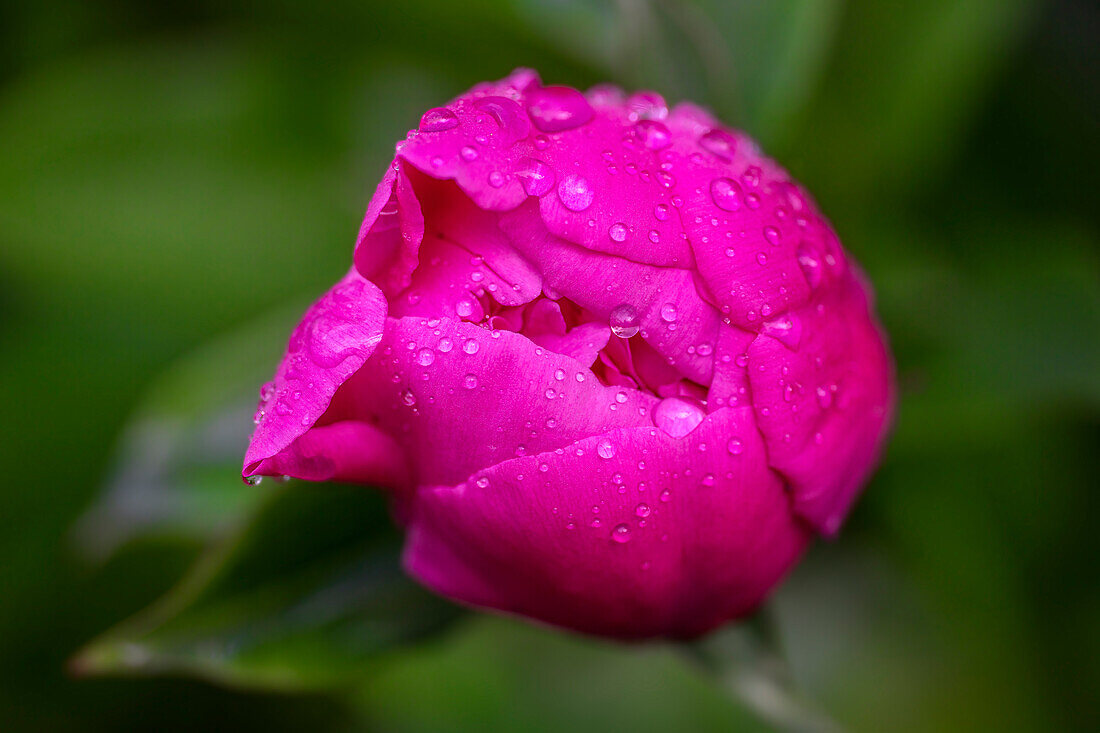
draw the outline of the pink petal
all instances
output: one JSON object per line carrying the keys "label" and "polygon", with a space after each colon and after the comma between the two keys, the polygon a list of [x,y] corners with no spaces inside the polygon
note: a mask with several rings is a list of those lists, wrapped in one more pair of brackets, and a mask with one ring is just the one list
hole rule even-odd
{"label": "pink petal", "polygon": [[405,166],[395,161],[380,184],[370,203],[361,228],[354,255],[355,267],[363,277],[377,283],[390,299],[408,286],[413,271],[418,265],[418,252],[424,233],[424,219]]}
{"label": "pink petal", "polygon": [[758,422],[763,433],[772,465],[791,481],[795,510],[826,535],[834,535],[877,459],[892,408],[892,367],[884,342],[869,313],[866,295],[858,282],[851,277],[832,288],[819,304],[807,306],[791,314],[802,322],[802,338],[797,350],[773,336],[760,334],[748,348],[748,374]]}
{"label": "pink petal", "polygon": [[380,344],[372,357],[341,389],[324,421],[359,420],[384,429],[405,449],[419,484],[451,484],[462,480],[475,471],[519,455],[550,450],[616,427],[652,424],[649,415],[656,398],[635,390],[603,386],[586,366],[572,358],[537,346],[524,336],[508,331],[489,331],[478,326],[449,319],[389,318]]}
{"label": "pink petal", "polygon": [[713,410],[723,407],[737,406],[751,404],[751,392],[749,382],[747,349],[756,337],[754,333],[732,326],[723,325],[720,329],[716,349],[717,357],[715,362],[714,375],[707,397],[708,409]]}
{"label": "pink petal", "polygon": [[[637,130],[629,106],[597,105],[578,115],[585,103],[579,93],[541,86],[531,77],[479,88],[455,100],[446,109],[458,123],[442,129],[415,130],[398,147],[398,157],[434,179],[453,180],[480,210],[507,211],[520,205],[529,195],[539,197],[541,215],[550,231],[583,247],[657,265],[690,267],[693,255],[672,202],[675,181],[660,150],[646,146],[653,139],[652,127],[664,124],[650,121]],[[542,131],[530,124],[531,116],[539,120],[562,120],[555,131]],[[529,106],[524,114],[522,100]]]}
{"label": "pink petal", "polygon": [[261,462],[285,449],[321,417],[340,385],[366,362],[381,340],[386,317],[387,303],[380,289],[360,276],[354,267],[340,282],[309,309],[290,337],[286,353],[257,413],[258,422],[245,456],[243,474],[247,476],[258,474]]}
{"label": "pink petal", "polygon": [[712,413],[688,436],[679,440],[653,427],[626,428],[588,437],[560,449],[507,461],[472,475],[459,484],[422,487],[415,496],[404,560],[408,570],[433,590],[462,602],[530,616],[573,629],[625,638],[697,635],[733,617],[749,614],[803,551],[811,533],[791,515],[783,484],[768,466],[765,451],[749,408],[729,408]]}
{"label": "pink petal", "polygon": [[401,447],[388,435],[374,426],[359,421],[349,420],[312,428],[300,436],[286,449],[261,461],[253,470],[253,474],[278,476],[283,475],[310,481],[337,481],[366,484],[400,490],[408,488],[410,471]]}
{"label": "pink petal", "polygon": [[682,269],[641,264],[610,255],[588,250],[552,235],[535,214],[531,202],[500,217],[500,228],[509,236],[514,247],[538,268],[545,284],[607,323],[612,310],[624,304],[633,306],[638,314],[642,338],[683,374],[703,384],[709,384],[713,368],[713,348],[720,322],[717,312],[701,298],[696,290],[692,273]]}
{"label": "pink petal", "polygon": [[607,344],[612,335],[610,329],[606,324],[590,322],[578,326],[561,335],[547,334],[529,336],[533,342],[551,351],[571,357],[587,367],[592,367],[599,353]]}
{"label": "pink petal", "polygon": [[697,107],[678,107],[668,121],[674,135],[669,154],[674,159],[672,169],[683,183],[678,189],[683,195],[681,214],[699,272],[721,313],[735,325],[756,329],[762,321],[806,303],[811,290],[798,260],[799,247],[804,241],[816,245],[832,233],[811,202],[780,167],[761,154],[754,142],[742,133],[728,130],[701,116]]}

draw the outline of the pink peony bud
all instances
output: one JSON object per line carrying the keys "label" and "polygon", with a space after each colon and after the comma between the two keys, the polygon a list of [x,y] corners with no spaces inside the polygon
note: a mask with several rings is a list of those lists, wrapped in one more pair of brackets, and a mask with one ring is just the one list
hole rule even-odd
{"label": "pink peony bud", "polygon": [[543,86],[532,71],[522,70],[427,112],[402,143],[366,211],[350,273],[305,314],[263,399],[243,473],[358,482],[391,488],[397,514],[408,527],[404,566],[425,585],[458,601],[524,615],[569,628],[619,637],[691,636],[752,611],[801,554],[814,533],[835,534],[876,460],[892,410],[891,360],[869,307],[867,286],[810,197],[750,140],[689,103],[670,110],[658,94]]}

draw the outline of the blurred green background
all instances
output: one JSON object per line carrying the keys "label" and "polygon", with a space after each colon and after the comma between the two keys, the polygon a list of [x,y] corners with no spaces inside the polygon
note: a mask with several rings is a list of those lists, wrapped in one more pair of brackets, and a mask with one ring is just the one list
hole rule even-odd
{"label": "blurred green background", "polygon": [[[1100,514],[1100,262],[1097,172],[1100,168],[1100,10],[1087,0],[699,0],[390,2],[50,0],[0,5],[0,686],[0,728],[6,731],[163,730],[578,731],[759,730],[767,727],[669,645],[623,647],[455,610],[422,594],[394,572],[394,535],[378,497],[337,487],[244,486],[235,478],[258,383],[270,372],[300,308],[345,271],[361,214],[393,148],[423,110],[519,65],[536,67],[547,81],[584,86],[605,80],[699,101],[756,137],[810,189],[871,277],[899,365],[901,404],[890,452],[838,542],[818,545],[774,598],[779,637],[799,690],[853,731],[1099,730],[1100,616],[1095,520]],[[175,587],[155,611],[108,634],[78,662],[69,661],[82,646]],[[125,675],[89,676],[97,665]]]}

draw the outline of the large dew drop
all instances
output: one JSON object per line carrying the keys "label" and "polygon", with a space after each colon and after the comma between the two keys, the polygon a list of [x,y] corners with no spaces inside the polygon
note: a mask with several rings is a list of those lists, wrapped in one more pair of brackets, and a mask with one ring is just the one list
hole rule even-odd
{"label": "large dew drop", "polygon": [[610,314],[609,323],[612,334],[620,338],[627,339],[636,335],[640,329],[638,314],[635,308],[628,304],[622,304],[613,309]]}
{"label": "large dew drop", "polygon": [[593,203],[594,193],[586,178],[572,174],[563,179],[558,186],[557,193],[564,206],[572,211],[577,212],[585,210]]}
{"label": "large dew drop", "polygon": [[593,110],[586,98],[578,91],[572,88],[563,86],[547,86],[533,92],[528,96],[527,111],[534,124],[540,131],[553,133],[574,128],[584,124],[592,118]]}
{"label": "large dew drop", "polygon": [[736,149],[736,139],[729,133],[719,129],[712,129],[703,135],[699,140],[700,146],[717,157],[728,162],[732,160]]}
{"label": "large dew drop", "polygon": [[667,147],[671,144],[671,134],[667,126],[660,122],[650,119],[644,119],[635,124],[635,134],[642,142],[647,149],[655,151],[661,150]]}
{"label": "large dew drop", "polygon": [[705,412],[703,408],[698,402],[684,398],[676,397],[671,397],[663,400],[654,408],[653,417],[655,425],[673,437],[680,438],[689,434],[701,423],[705,416]]}
{"label": "large dew drop", "polygon": [[738,183],[729,178],[722,177],[712,180],[710,187],[710,193],[713,201],[721,209],[732,212],[740,209],[742,204],[742,190]]}
{"label": "large dew drop", "polygon": [[525,158],[521,163],[516,175],[520,180],[526,193],[531,196],[541,197],[552,190],[556,177],[554,171],[546,162],[533,158]]}
{"label": "large dew drop", "polygon": [[431,109],[424,113],[420,121],[419,130],[426,132],[438,132],[447,130],[455,127],[460,123],[454,112],[444,107],[439,107]]}

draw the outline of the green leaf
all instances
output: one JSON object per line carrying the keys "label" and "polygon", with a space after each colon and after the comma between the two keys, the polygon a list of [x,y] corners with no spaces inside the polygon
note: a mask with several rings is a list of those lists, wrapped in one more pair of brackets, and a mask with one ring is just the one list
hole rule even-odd
{"label": "green leaf", "polygon": [[[1029,0],[907,0],[885,3],[874,0],[848,0],[827,70],[789,131],[771,151],[790,166],[815,192],[828,187],[845,196],[845,204],[856,209],[882,204],[884,190],[906,193],[951,158],[957,143],[1021,32],[1033,2]],[[825,208],[837,216],[832,205]]]}
{"label": "green leaf", "polygon": [[420,588],[403,574],[398,563],[399,534],[392,527],[382,496],[364,487],[289,484],[265,490],[265,500],[245,528],[206,555],[183,581],[157,604],[88,645],[71,663],[78,674],[136,674],[184,673],[236,686],[285,690],[318,689],[350,685],[369,671],[371,659],[442,630],[461,615],[460,609]]}
{"label": "green leaf", "polygon": [[841,0],[773,0],[767,3],[706,0],[688,3],[664,0],[612,4],[602,0],[570,0],[550,4],[528,0],[518,4],[518,11],[557,47],[600,69],[603,75],[631,88],[654,88],[674,100],[686,99],[711,106],[725,121],[746,127],[766,144],[784,132],[787,125],[810,95],[824,66],[840,16]]}
{"label": "green leaf", "polygon": [[113,472],[103,493],[77,524],[74,535],[83,555],[102,561],[108,559],[119,547],[132,540],[147,537],[174,537],[203,542],[220,537],[237,525],[267,492],[241,482],[239,473],[260,385],[270,377],[282,347],[305,303],[295,302],[216,340],[178,361],[148,391],[121,438]]}

